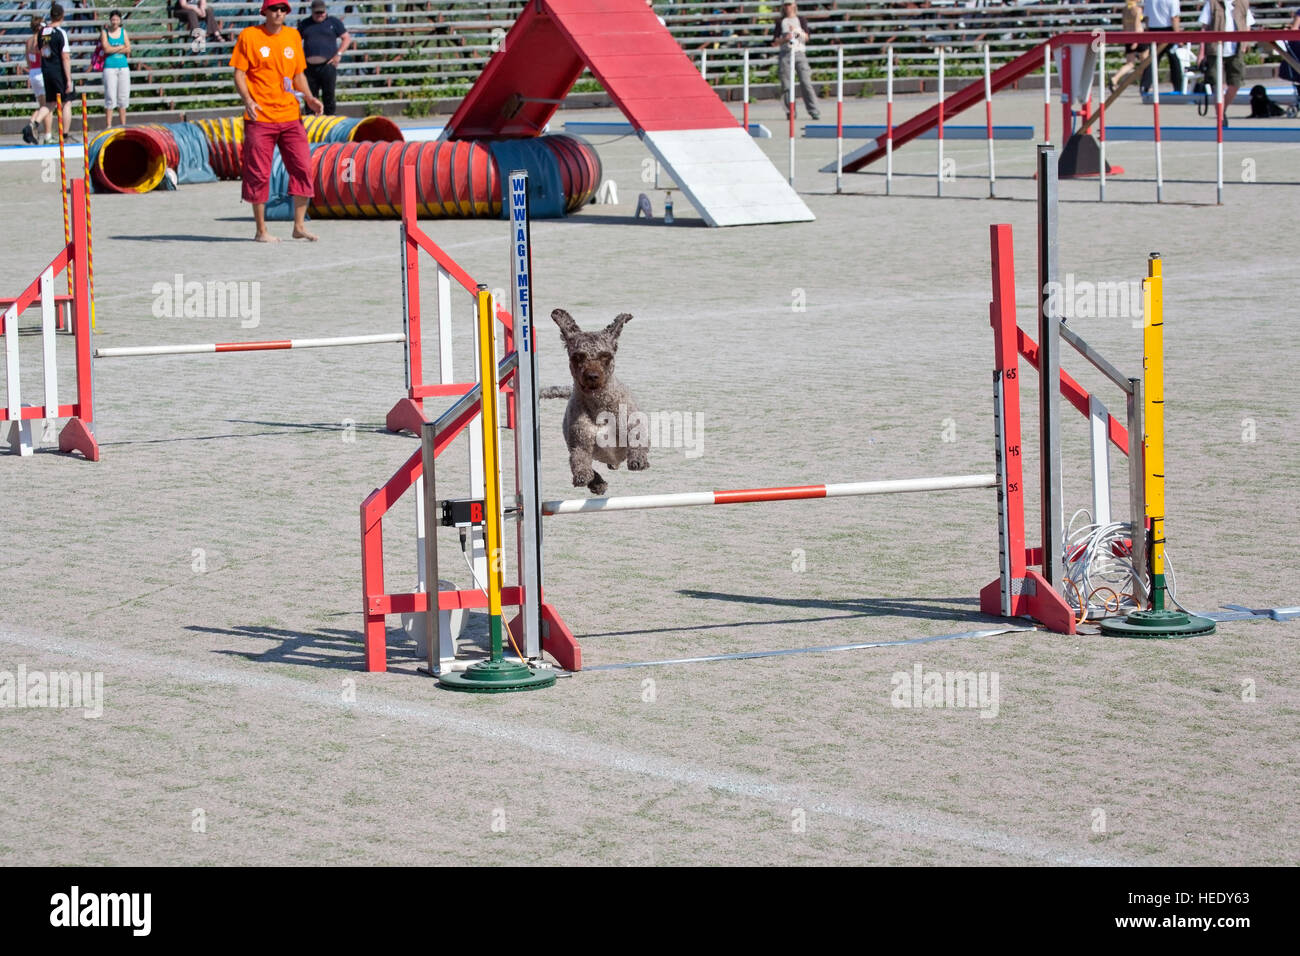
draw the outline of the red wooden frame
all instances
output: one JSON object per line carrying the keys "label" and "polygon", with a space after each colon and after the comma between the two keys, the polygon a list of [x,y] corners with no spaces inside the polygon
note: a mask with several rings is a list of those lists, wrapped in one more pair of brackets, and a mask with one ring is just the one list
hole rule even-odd
{"label": "red wooden frame", "polygon": [[[59,436],[59,449],[64,452],[78,451],[89,461],[100,461],[100,450],[93,433],[93,393],[89,296],[89,250],[85,182],[73,179],[71,183],[71,239],[53,258],[46,268],[52,270],[55,276],[65,271],[71,272],[73,290],[71,294],[73,332],[75,345],[77,398],[75,402],[50,408],[43,405],[22,408],[16,417],[21,420],[69,418]],[[10,300],[17,316],[37,301],[40,294],[40,274],[20,294]],[[0,424],[11,419],[6,406],[0,406]],[[18,334],[16,325],[8,334]]]}

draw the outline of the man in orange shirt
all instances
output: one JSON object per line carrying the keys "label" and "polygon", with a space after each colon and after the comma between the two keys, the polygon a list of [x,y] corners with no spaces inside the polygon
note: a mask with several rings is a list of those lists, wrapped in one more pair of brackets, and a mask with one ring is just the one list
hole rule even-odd
{"label": "man in orange shirt", "polygon": [[279,145],[281,157],[289,177],[289,193],[293,197],[294,221],[293,237],[315,241],[318,237],[305,229],[305,215],[309,199],[315,194],[311,180],[310,153],[294,90],[302,94],[308,107],[319,116],[324,104],[311,94],[304,72],[306,64],[300,33],[283,23],[291,8],[285,0],[264,0],[261,10],[265,24],[246,27],[239,36],[231,56],[235,86],[245,106],[242,158],[242,198],[253,205],[256,230],[255,241],[276,242],[266,229],[265,215],[274,146]]}

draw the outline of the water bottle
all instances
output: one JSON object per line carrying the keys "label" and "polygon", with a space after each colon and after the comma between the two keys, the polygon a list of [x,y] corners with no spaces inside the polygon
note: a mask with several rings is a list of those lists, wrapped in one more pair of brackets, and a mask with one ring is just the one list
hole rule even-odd
{"label": "water bottle", "polygon": [[669,191],[666,197],[664,211],[664,223],[670,225],[674,223],[673,210],[671,191]]}

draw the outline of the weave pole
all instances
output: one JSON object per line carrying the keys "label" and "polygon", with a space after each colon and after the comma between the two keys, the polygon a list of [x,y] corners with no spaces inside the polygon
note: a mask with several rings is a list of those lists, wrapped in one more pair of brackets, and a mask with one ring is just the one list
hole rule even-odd
{"label": "weave pole", "polygon": [[90,168],[88,149],[90,127],[88,117],[87,96],[81,93],[81,110],[83,125],[83,174],[88,255],[88,287],[91,327],[92,331],[97,331],[94,294],[93,239],[90,200],[91,191]]}
{"label": "weave pole", "polygon": [[749,86],[750,74],[749,49],[743,50],[742,73],[742,92],[743,104],[742,108],[743,114],[742,124],[747,133],[749,132],[750,92]]}
{"label": "weave pole", "polygon": [[995,198],[995,185],[996,181],[991,82],[991,63],[989,46],[986,42],[984,49],[984,92],[986,119],[986,132],[989,175],[989,198]]}
{"label": "weave pole", "polygon": [[1106,158],[1106,131],[1105,124],[1106,94],[1106,74],[1105,70],[1106,48],[1104,37],[1099,42],[1098,62],[1099,104],[1098,118],[1099,126],[1099,201],[1105,202],[1106,174],[1107,165]]}
{"label": "weave pole", "polygon": [[[1102,633],[1111,636],[1162,638],[1179,638],[1214,633],[1215,623],[1210,619],[1166,608],[1167,584],[1165,569],[1165,477],[1164,420],[1165,410],[1163,344],[1163,284],[1161,255],[1154,251],[1148,258],[1148,277],[1143,281],[1144,307],[1144,444],[1146,513],[1150,537],[1149,547],[1151,608],[1137,610],[1121,618],[1106,618],[1101,623]],[[1145,533],[1145,529],[1133,528],[1133,537]]]}
{"label": "weave pole", "polygon": [[1051,143],[1051,123],[1050,119],[1051,109],[1051,44],[1046,44],[1044,48],[1044,130],[1043,143]]}
{"label": "weave pole", "polygon": [[546,515],[567,515],[619,511],[832,498],[919,492],[993,488],[998,486],[997,476],[989,474],[908,479],[751,489],[741,489],[598,498],[550,500],[542,502],[542,512]]}
{"label": "weave pole", "polygon": [[844,75],[843,46],[837,46],[837,106],[836,129],[836,194],[842,193],[843,139],[843,85]]}
{"label": "weave pole", "polygon": [[894,93],[894,62],[893,49],[892,45],[887,48],[886,67],[886,125],[885,140],[886,180],[885,189],[886,195],[890,195],[892,191],[893,159],[893,115]]}
{"label": "weave pole", "polygon": [[1223,90],[1223,59],[1221,54],[1216,60],[1215,95],[1216,129],[1216,201],[1218,205],[1223,205],[1223,172],[1224,168],[1223,149],[1223,129],[1224,113]]}
{"label": "weave pole", "polygon": [[320,348],[406,342],[406,335],[402,333],[383,333],[379,334],[310,339],[301,339],[161,346],[115,347],[95,349],[94,358],[142,357],[147,356],[263,351]]}
{"label": "weave pole", "polygon": [[1159,60],[1157,46],[1153,43],[1151,47],[1151,53],[1153,120],[1153,137],[1155,153],[1156,175],[1156,199],[1158,203],[1163,202],[1163,176],[1159,89],[1160,78],[1159,73]]}
{"label": "weave pole", "polygon": [[788,99],[788,141],[789,183],[793,188],[795,180],[795,128],[796,124],[795,105],[795,54],[792,44],[787,56],[789,68],[787,95]]}
{"label": "weave pole", "polygon": [[[503,552],[501,478],[499,447],[500,427],[498,402],[499,384],[497,377],[495,319],[491,293],[485,285],[478,284],[476,296],[481,394],[480,418],[483,434],[483,468],[487,478],[484,491],[484,536],[488,557],[485,589],[488,600],[490,658],[473,663],[463,672],[442,671],[437,678],[439,685],[452,690],[487,693],[537,689],[554,684],[557,676],[553,670],[537,670],[520,661],[506,661],[503,652],[502,577]],[[432,580],[429,585],[430,596],[438,593],[438,583]]]}
{"label": "weave pole", "polygon": [[944,50],[941,46],[936,48],[938,57],[937,84],[937,106],[938,112],[937,135],[937,196],[943,197],[944,157]]}

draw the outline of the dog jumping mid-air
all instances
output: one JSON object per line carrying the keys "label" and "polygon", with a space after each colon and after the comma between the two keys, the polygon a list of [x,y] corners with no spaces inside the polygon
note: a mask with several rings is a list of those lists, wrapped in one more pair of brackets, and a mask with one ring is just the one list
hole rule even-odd
{"label": "dog jumping mid-air", "polygon": [[[616,470],[625,460],[630,471],[649,469],[648,440],[644,433],[637,434],[624,426],[638,411],[628,388],[615,377],[614,368],[620,333],[632,315],[621,313],[600,332],[583,332],[567,310],[555,309],[550,315],[559,327],[568,356],[573,385],[541,389],[541,398],[569,397],[562,426],[569,455],[573,486],[585,486],[596,495],[602,495],[609,485],[592,465],[598,461]],[[611,423],[619,423],[617,441],[609,441]]]}

